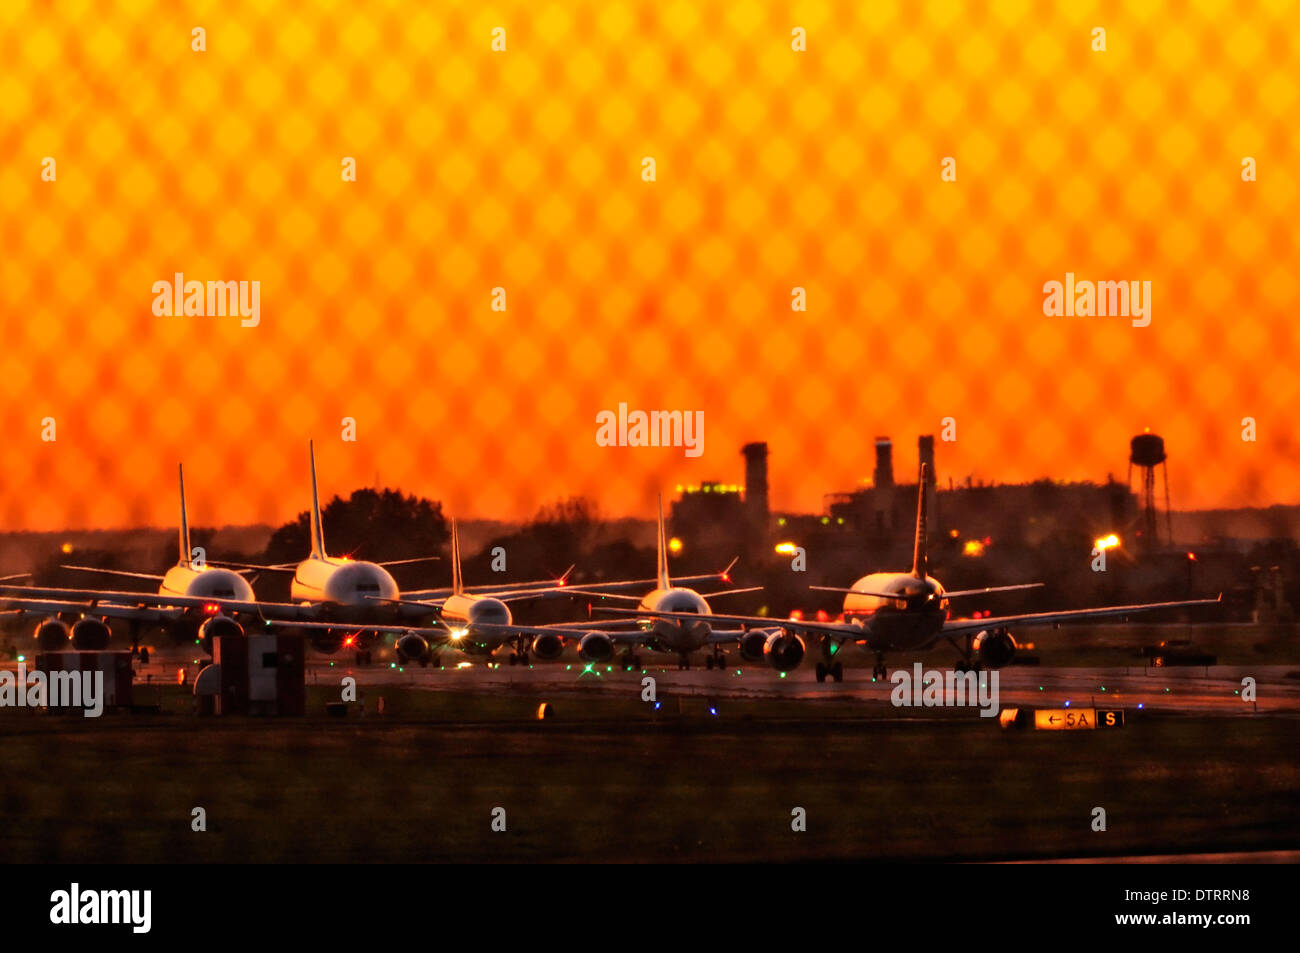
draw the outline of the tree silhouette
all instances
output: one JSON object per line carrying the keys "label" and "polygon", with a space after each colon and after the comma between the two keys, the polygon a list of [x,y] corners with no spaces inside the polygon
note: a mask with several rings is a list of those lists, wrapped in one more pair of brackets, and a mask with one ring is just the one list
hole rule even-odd
{"label": "tree silhouette", "polygon": [[[328,555],[379,561],[406,559],[440,554],[446,549],[449,533],[440,503],[391,489],[378,490],[366,488],[354,491],[346,501],[337,495],[324,506],[322,514],[323,533]],[[310,551],[310,512],[304,510],[297,518],[273,531],[264,556],[268,563],[291,563],[305,558]]]}

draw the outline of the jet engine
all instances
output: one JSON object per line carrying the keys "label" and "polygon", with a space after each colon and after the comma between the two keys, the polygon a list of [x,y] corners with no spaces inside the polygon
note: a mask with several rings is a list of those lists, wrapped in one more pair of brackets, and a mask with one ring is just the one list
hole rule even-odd
{"label": "jet engine", "polygon": [[[550,634],[539,634],[532,641],[532,653],[536,658],[548,661],[552,661],[559,658],[564,648],[564,641],[561,636]],[[612,655],[612,644],[609,649]]]}
{"label": "jet engine", "polygon": [[607,634],[600,632],[589,632],[582,637],[579,643],[579,655],[584,661],[599,662],[609,661],[614,656],[614,646],[613,641]]}
{"label": "jet engine", "polygon": [[107,649],[111,636],[111,631],[109,627],[104,621],[94,618],[83,618],[73,626],[71,634],[72,642],[76,649],[86,651],[97,651]]}
{"label": "jet engine", "polygon": [[213,653],[215,644],[214,639],[219,636],[232,636],[241,637],[245,634],[242,626],[231,617],[223,615],[214,615],[204,621],[199,630],[198,637],[204,651],[210,655]]}
{"label": "jet engine", "polygon": [[977,656],[982,667],[989,669],[997,669],[1009,664],[1018,647],[1015,641],[1008,631],[1004,628],[993,631],[982,631],[972,640],[972,651]]}
{"label": "jet engine", "polygon": [[741,638],[739,644],[740,654],[745,661],[752,662],[758,662],[763,660],[765,647],[771,633],[763,631],[750,631]]}
{"label": "jet engine", "polygon": [[415,661],[426,665],[430,655],[429,644],[425,638],[414,632],[408,632],[397,640],[395,647],[399,662]]}
{"label": "jet engine", "polygon": [[769,635],[763,647],[763,654],[773,668],[781,672],[791,671],[801,663],[805,653],[805,643],[798,635],[783,630]]}
{"label": "jet engine", "polygon": [[40,648],[46,651],[57,651],[67,648],[70,637],[69,627],[55,616],[43,620],[36,625],[34,636]]}

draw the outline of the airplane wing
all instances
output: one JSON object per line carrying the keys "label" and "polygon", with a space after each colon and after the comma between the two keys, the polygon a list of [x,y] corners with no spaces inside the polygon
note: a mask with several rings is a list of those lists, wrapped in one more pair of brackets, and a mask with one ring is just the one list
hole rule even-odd
{"label": "airplane wing", "polygon": [[[590,595],[610,595],[624,589],[634,588],[642,590],[642,595],[647,588],[655,588],[660,583],[657,578],[614,581],[605,582],[597,581],[580,583],[581,594]],[[730,582],[730,573],[738,561],[736,557],[723,570],[713,573],[689,576],[672,576],[671,582],[674,586],[691,587],[714,581]]]}
{"label": "airplane wing", "polygon": [[[467,594],[498,596],[503,592],[512,596],[518,594],[521,599],[525,593],[554,590],[567,589],[567,580],[575,567],[571,566],[560,577],[551,579],[530,581],[510,584],[503,587],[501,583],[465,586],[462,591]],[[430,589],[418,590],[407,590],[402,592],[403,600],[419,603],[426,603],[444,600],[455,593],[450,586]]]}
{"label": "airplane wing", "polygon": [[863,626],[853,623],[811,622],[760,616],[737,615],[713,613],[706,615],[638,609],[623,609],[608,607],[593,607],[593,612],[641,618],[664,618],[676,621],[703,620],[738,625],[746,628],[769,629],[781,628],[786,630],[817,635],[827,635],[844,640],[862,641],[866,639],[869,634]]}
{"label": "airplane wing", "polygon": [[[463,630],[441,626],[409,626],[386,624],[342,623],[315,621],[271,620],[268,625],[273,628],[284,627],[288,628],[341,630],[345,629],[389,635],[415,634],[433,642],[449,645],[454,648],[463,636],[456,633]],[[638,629],[626,632],[599,630],[592,623],[580,628],[577,624],[567,623],[551,626],[531,626],[516,624],[503,625],[499,624],[475,623],[472,627],[476,633],[509,637],[519,635],[566,635],[571,637],[587,631],[601,631],[615,641],[633,641],[642,640],[654,635]]]}
{"label": "airplane wing", "polygon": [[214,605],[223,613],[255,615],[261,618],[286,619],[314,618],[319,607],[312,604],[272,603],[238,600],[219,597],[199,597],[105,590],[86,590],[0,585],[0,605],[35,599],[47,599],[67,604],[84,605],[84,611],[99,613],[107,604],[119,607],[201,609]]}
{"label": "airplane wing", "polygon": [[942,632],[944,636],[972,631],[978,631],[1016,625],[1052,624],[1086,618],[1095,618],[1121,616],[1165,609],[1183,608],[1218,604],[1221,600],[1221,594],[1219,598],[1142,604],[1027,614],[989,618],[949,620],[944,625]]}
{"label": "airplane wing", "polygon": [[6,614],[38,613],[48,615],[58,615],[66,613],[76,613],[88,616],[107,618],[118,618],[133,621],[160,623],[174,621],[182,614],[183,610],[152,607],[126,606],[110,604],[93,604],[42,599],[3,599],[0,604],[4,605]]}
{"label": "airplane wing", "polygon": [[64,565],[59,568],[67,570],[96,573],[132,578],[136,578],[159,582],[163,580],[164,576],[156,574],[143,573],[96,567],[91,567],[72,565]]}

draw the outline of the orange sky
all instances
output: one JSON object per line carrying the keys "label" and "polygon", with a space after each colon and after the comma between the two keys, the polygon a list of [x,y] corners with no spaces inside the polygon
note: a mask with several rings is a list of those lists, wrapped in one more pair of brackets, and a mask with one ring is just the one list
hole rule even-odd
{"label": "orange sky", "polygon": [[[315,437],[325,495],[380,481],[438,499],[463,516],[523,518],[559,495],[588,494],[606,515],[651,515],[656,490],[711,478],[741,481],[740,443],[770,442],[774,507],[819,510],[824,492],[850,489],[870,474],[874,436],[892,434],[900,480],[915,466],[915,436],[955,418],[957,441],[938,445],[939,479],[1124,478],[1128,438],[1147,426],[1167,437],[1173,505],[1188,508],[1300,502],[1300,466],[1290,417],[1297,406],[1300,124],[1296,124],[1300,10],[1276,3],[1244,20],[1236,4],[830,3],[191,3],[0,5],[0,382],[0,513],[3,530],[173,523],[175,462],[184,460],[196,523],[281,522],[306,507],[306,440]],[[596,446],[596,414],[618,407],[704,411],[704,453]],[[1137,329],[1124,317],[1045,317],[1043,282],[1080,278],[1152,281],[1152,324]],[[155,316],[152,285],[178,272],[195,279],[260,281],[260,324],[245,329],[237,317]],[[1242,157],[1258,160],[1258,182],[1241,181]],[[807,288],[808,311],[790,310],[793,287]],[[807,30],[807,52],[791,50],[791,28]],[[1241,441],[1244,416],[1256,418],[1258,441]],[[943,157],[956,158],[956,182],[940,180]],[[357,182],[342,181],[342,158],[356,158]],[[356,419],[356,443],[341,440],[342,418]],[[206,52],[191,50],[192,28],[206,29]],[[492,288],[506,289],[506,311],[491,310]],[[655,158],[657,181],[642,181],[643,157]],[[1106,52],[1091,50],[1095,26],[1106,28]],[[496,26],[506,28],[506,51],[491,50]],[[44,157],[55,158],[56,180],[42,181]]]}

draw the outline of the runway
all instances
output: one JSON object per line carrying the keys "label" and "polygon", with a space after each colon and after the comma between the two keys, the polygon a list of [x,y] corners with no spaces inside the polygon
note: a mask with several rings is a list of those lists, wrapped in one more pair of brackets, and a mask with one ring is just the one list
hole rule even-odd
{"label": "runway", "polygon": [[[760,666],[731,667],[723,671],[651,667],[628,673],[618,667],[577,662],[535,663],[529,667],[489,666],[480,661],[446,669],[409,667],[404,670],[386,665],[350,666],[313,658],[308,665],[308,684],[319,684],[351,674],[360,686],[390,685],[445,691],[530,691],[540,694],[641,693],[645,676],[653,677],[658,697],[677,695],[857,704],[864,714],[896,715],[902,712],[892,704],[893,681],[873,681],[868,669],[846,669],[843,683],[817,683],[810,665],[784,675]],[[998,704],[1002,707],[1086,707],[1249,715],[1300,714],[1300,671],[1295,666],[1272,665],[1252,667],[1224,666],[1155,669],[1138,666],[1107,668],[1068,668],[1008,667],[997,672]],[[1244,702],[1240,694],[1246,677],[1255,679],[1256,701]],[[930,709],[903,709],[918,714]]]}

